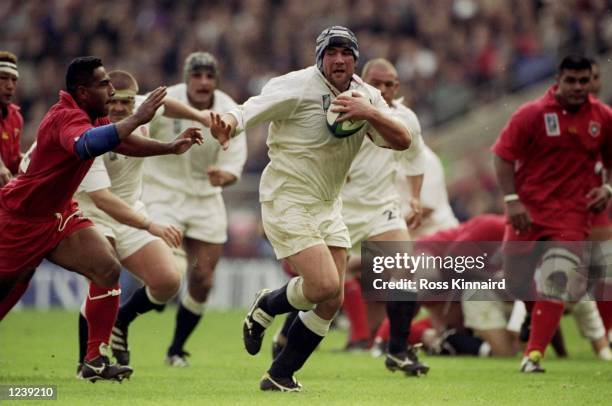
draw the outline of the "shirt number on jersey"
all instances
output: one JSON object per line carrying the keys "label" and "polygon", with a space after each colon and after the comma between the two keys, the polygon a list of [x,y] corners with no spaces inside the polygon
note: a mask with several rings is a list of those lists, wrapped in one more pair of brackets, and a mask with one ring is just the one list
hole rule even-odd
{"label": "shirt number on jersey", "polygon": [[390,210],[386,210],[382,213],[387,216],[387,220],[389,221],[393,220],[397,218],[397,215],[394,211]]}

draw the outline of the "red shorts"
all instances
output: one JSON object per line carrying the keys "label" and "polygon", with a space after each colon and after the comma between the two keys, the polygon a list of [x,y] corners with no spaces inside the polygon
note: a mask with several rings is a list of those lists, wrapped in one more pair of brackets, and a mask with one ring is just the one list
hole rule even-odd
{"label": "red shorts", "polygon": [[52,217],[41,219],[35,219],[17,216],[0,208],[0,278],[16,276],[23,272],[36,268],[42,261],[64,238],[81,229],[94,226],[92,222],[78,214],[73,215],[79,208],[74,202],[71,207],[59,217]]}
{"label": "red shorts", "polygon": [[518,234],[512,225],[507,225],[505,229],[503,248],[504,253],[509,254],[521,254],[531,252],[538,243],[544,241],[578,242],[576,244],[569,244],[567,248],[578,253],[583,247],[583,241],[587,240],[587,235],[584,231],[577,229],[567,229],[565,230],[553,229],[536,224],[532,224],[530,230],[524,233]]}
{"label": "red shorts", "polygon": [[607,209],[597,214],[593,214],[591,221],[592,221],[592,227],[602,227],[600,228],[611,226],[612,224],[612,223],[609,216],[609,210]]}

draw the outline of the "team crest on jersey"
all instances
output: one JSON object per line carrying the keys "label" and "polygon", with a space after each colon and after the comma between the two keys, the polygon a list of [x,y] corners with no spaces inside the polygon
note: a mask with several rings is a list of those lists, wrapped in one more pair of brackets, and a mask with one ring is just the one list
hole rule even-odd
{"label": "team crest on jersey", "polygon": [[590,121],[589,124],[589,134],[593,137],[598,137],[600,133],[601,128],[601,124],[598,122],[594,121]]}
{"label": "team crest on jersey", "polygon": [[331,98],[330,94],[327,94],[322,96],[322,101],[323,109],[326,113],[329,108],[331,104]]}
{"label": "team crest on jersey", "polygon": [[544,115],[546,130],[546,134],[549,136],[559,136],[561,135],[560,131],[560,127],[558,117],[559,116],[555,113],[546,113]]}
{"label": "team crest on jersey", "polygon": [[175,134],[177,135],[181,133],[182,126],[181,125],[181,120],[179,119],[174,119],[173,122],[173,129]]}

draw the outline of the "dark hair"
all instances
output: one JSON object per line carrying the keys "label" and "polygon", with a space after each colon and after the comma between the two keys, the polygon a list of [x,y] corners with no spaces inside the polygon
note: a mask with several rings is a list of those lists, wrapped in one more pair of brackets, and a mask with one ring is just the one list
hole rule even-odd
{"label": "dark hair", "polygon": [[83,57],[78,57],[72,60],[67,70],[66,77],[66,88],[69,93],[73,93],[77,90],[78,86],[85,86],[89,85],[93,78],[93,73],[96,68],[103,66],[101,59],[93,56],[87,56]]}
{"label": "dark hair", "polygon": [[559,66],[559,73],[561,73],[565,70],[591,70],[591,61],[586,57],[579,55],[571,55],[564,57]]}

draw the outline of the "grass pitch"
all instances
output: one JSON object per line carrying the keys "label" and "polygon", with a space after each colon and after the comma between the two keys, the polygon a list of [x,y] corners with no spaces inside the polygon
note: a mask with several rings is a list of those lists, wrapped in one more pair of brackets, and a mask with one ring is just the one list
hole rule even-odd
{"label": "grass pitch", "polygon": [[[171,369],[162,363],[172,333],[175,309],[171,308],[161,314],[148,314],[136,320],[130,331],[132,362],[135,372],[131,379],[121,384],[105,382],[91,383],[74,379],[77,353],[77,313],[62,311],[37,312],[28,310],[13,312],[0,324],[0,384],[57,385],[58,404],[128,404],[132,406],[158,404],[246,404],[250,405],[337,404],[378,404],[443,405],[536,404],[542,405],[581,404],[596,405],[609,403],[612,398],[612,364],[596,360],[587,342],[578,337],[572,320],[566,320],[564,332],[570,355],[570,359],[560,360],[550,353],[544,364],[548,372],[538,375],[523,375],[518,372],[519,358],[501,360],[460,357],[423,357],[431,367],[430,375],[420,378],[406,377],[398,373],[393,374],[385,370],[382,359],[373,359],[367,354],[345,354],[332,351],[342,347],[345,337],[343,332],[333,331],[297,376],[304,386],[304,392],[297,394],[263,393],[258,390],[258,380],[270,364],[270,332],[266,337],[262,353],[255,357],[249,356],[243,349],[241,339],[241,321],[245,312],[208,312],[185,348],[192,353],[191,366],[184,369]],[[277,320],[270,331],[275,331],[281,320]],[[1,404],[23,404],[18,402],[0,401]]]}

